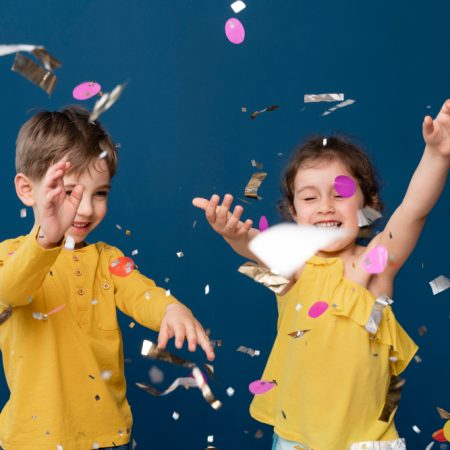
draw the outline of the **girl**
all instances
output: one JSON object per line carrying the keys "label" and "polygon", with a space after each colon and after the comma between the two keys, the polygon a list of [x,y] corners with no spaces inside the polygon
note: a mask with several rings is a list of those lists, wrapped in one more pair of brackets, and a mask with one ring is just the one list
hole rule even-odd
{"label": "girl", "polygon": [[[336,137],[311,139],[295,151],[283,177],[281,210],[292,220],[299,224],[343,227],[350,231],[346,237],[321,250],[299,269],[282,294],[277,296],[279,316],[277,336],[267,363],[262,379],[277,382],[272,390],[254,398],[250,410],[255,419],[273,425],[275,433],[273,450],[298,449],[333,450],[406,449],[404,439],[400,439],[393,421],[401,385],[399,375],[406,367],[417,350],[416,345],[397,322],[390,306],[395,275],[414,249],[427,216],[437,201],[444,187],[450,163],[450,100],[447,100],[436,118],[426,117],[423,124],[423,134],[426,145],[423,156],[413,176],[403,201],[390,218],[384,230],[374,237],[366,247],[356,244],[359,232],[358,211],[367,206],[380,211],[382,207],[374,174],[367,156],[354,145]],[[206,218],[214,230],[224,237],[236,252],[249,259],[258,260],[248,247],[249,242],[258,232],[250,220],[240,221],[244,209],[237,205],[231,214],[232,195],[226,194],[221,205],[219,196],[213,195],[211,199],[195,198],[192,203],[205,211]],[[389,251],[389,264],[382,273],[370,274],[363,266],[369,253],[378,246]],[[343,175],[356,181],[356,192],[350,197],[341,197],[335,190],[335,178]]]}

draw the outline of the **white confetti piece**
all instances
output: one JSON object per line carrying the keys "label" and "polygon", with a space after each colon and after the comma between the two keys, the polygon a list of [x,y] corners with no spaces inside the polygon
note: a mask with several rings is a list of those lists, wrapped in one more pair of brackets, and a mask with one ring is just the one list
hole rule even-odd
{"label": "white confetti piece", "polygon": [[305,94],[304,97],[304,103],[328,102],[334,102],[338,101],[340,102],[344,101],[344,94],[342,93],[326,93],[324,94]]}
{"label": "white confetti piece", "polygon": [[301,304],[297,304],[296,306],[296,310],[299,311],[301,310],[302,306]]}
{"label": "white confetti piece", "polygon": [[210,292],[210,288],[209,284],[205,286],[204,291],[205,295],[208,295]]}
{"label": "white confetti piece", "polygon": [[178,420],[180,416],[181,415],[177,412],[175,410],[172,414],[172,418],[175,420]]}
{"label": "white confetti piece", "polygon": [[184,254],[181,250],[180,252],[177,252],[176,254],[178,258],[180,258],[184,256]]}
{"label": "white confetti piece", "polygon": [[73,237],[67,234],[64,247],[69,250],[73,250],[75,247],[75,241]]}
{"label": "white confetti piece", "polygon": [[100,159],[104,159],[108,154],[109,153],[105,150],[101,152],[99,156]]}
{"label": "white confetti piece", "polygon": [[132,250],[131,254],[133,255],[131,256],[134,256],[138,254],[139,253],[137,249],[133,249],[135,250]]}
{"label": "white confetti piece", "polygon": [[214,441],[214,435],[209,435],[207,438],[207,442],[209,443],[213,443]]}
{"label": "white confetti piece", "polygon": [[166,290],[166,295],[167,297],[171,295],[170,289]]}
{"label": "white confetti piece", "polygon": [[327,138],[323,138],[323,143],[322,143],[324,147],[327,146]]}
{"label": "white confetti piece", "polygon": [[92,449],[100,449],[100,444],[96,442],[95,441],[92,445]]}
{"label": "white confetti piece", "polygon": [[26,218],[27,216],[27,212],[26,208],[22,208],[20,211],[20,218]]}
{"label": "white confetti piece", "polygon": [[446,276],[442,275],[429,282],[430,286],[434,295],[438,294],[438,293],[442,292],[450,287],[450,281]]}
{"label": "white confetti piece", "polygon": [[91,304],[96,305],[98,302],[98,300],[96,299],[92,299],[91,302]]}
{"label": "white confetti piece", "polygon": [[230,397],[234,395],[235,391],[232,387],[228,387],[226,391],[227,395]]}
{"label": "white confetti piece", "polygon": [[413,359],[417,362],[415,363],[420,363],[422,362],[422,358],[418,355],[417,355],[413,357],[415,358]]}
{"label": "white confetti piece", "polygon": [[105,370],[101,372],[101,376],[103,380],[108,380],[112,377],[113,373],[113,372],[109,370]]}
{"label": "white confetti piece", "polygon": [[246,8],[246,4],[242,1],[241,0],[237,0],[231,4],[231,8],[233,9],[234,13],[238,14],[240,12],[244,9]]}
{"label": "white confetti piece", "polygon": [[330,114],[336,110],[350,105],[356,102],[352,99],[347,99],[349,100],[344,101],[329,109],[323,113],[322,112],[322,116],[325,116]]}
{"label": "white confetti piece", "polygon": [[246,353],[252,357],[261,355],[259,350],[255,350],[251,348],[248,348],[244,346],[239,346],[237,349],[238,352]]}
{"label": "white confetti piece", "polygon": [[122,230],[122,229],[121,225],[117,224],[116,223],[116,227],[118,230]]}
{"label": "white confetti piece", "polygon": [[264,232],[259,234],[249,242],[249,249],[268,267],[274,272],[278,273],[287,278],[289,278],[311,257],[319,250],[326,247],[345,236],[348,233],[344,229],[335,227],[331,228],[320,228],[310,225],[301,225],[284,223],[271,227]]}
{"label": "white confetti piece", "polygon": [[431,442],[430,445],[429,443],[425,449],[426,450],[432,450],[430,449],[434,446],[434,442]]}
{"label": "white confetti piece", "polygon": [[416,433],[420,433],[421,432],[420,428],[415,425],[413,425],[412,428]]}

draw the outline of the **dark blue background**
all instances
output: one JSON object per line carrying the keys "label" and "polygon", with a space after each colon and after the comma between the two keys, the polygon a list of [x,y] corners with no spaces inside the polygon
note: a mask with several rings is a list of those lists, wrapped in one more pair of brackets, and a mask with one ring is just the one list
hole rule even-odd
{"label": "dark blue background", "polygon": [[[19,219],[20,204],[13,189],[15,138],[20,125],[29,117],[31,108],[58,109],[73,102],[71,92],[76,83],[96,79],[106,92],[125,80],[129,82],[121,98],[101,119],[121,147],[119,172],[113,184],[109,214],[91,239],[108,241],[130,255],[133,249],[140,250],[135,259],[141,270],[186,303],[212,333],[212,338],[223,340],[223,347],[217,349],[216,380],[211,386],[224,405],[218,412],[211,409],[196,390],[180,390],[164,398],[153,398],[134,387],[134,381],[148,381],[148,369],[155,364],[165,371],[165,386],[186,372],[139,358],[142,338],[156,339],[156,334],[141,327],[129,328],[130,318],[121,316],[127,362],[128,395],[135,418],[134,434],[139,449],[201,449],[207,446],[207,435],[215,435],[214,445],[221,449],[270,449],[272,430],[250,419],[248,383],[260,377],[275,335],[276,307],[272,293],[236,272],[242,262],[208,226],[200,212],[190,205],[192,197],[229,191],[239,198],[252,172],[251,158],[263,163],[268,176],[259,192],[264,198],[245,206],[247,215],[256,221],[264,213],[272,224],[280,220],[275,209],[281,172],[293,147],[311,133],[344,132],[363,144],[382,175],[387,217],[400,202],[423,150],[421,124],[425,114],[435,115],[449,94],[449,2],[367,1],[246,0],[247,8],[236,16],[230,8],[231,0],[126,1],[108,0],[22,1],[2,0],[0,14],[0,44],[30,43],[43,45],[64,64],[56,73],[59,80],[52,98],[11,70],[13,55],[0,58],[1,116],[0,180],[2,204],[0,239],[27,233],[33,224],[30,210],[27,219]],[[407,438],[409,449],[423,449],[431,440],[431,433],[444,426],[435,409],[438,405],[450,411],[449,376],[449,290],[434,297],[427,282],[441,274],[448,275],[449,190],[448,186],[430,216],[417,248],[397,278],[394,309],[399,320],[417,342],[423,363],[412,362],[406,373],[407,382],[397,417],[398,432]],[[342,92],[357,103],[323,118],[321,113],[333,104],[303,104],[304,93]],[[226,19],[237,16],[246,27],[246,41],[238,47],[228,42],[223,32]],[[249,112],[277,103],[281,109],[249,120]],[[261,356],[253,358],[235,351],[239,344],[261,350]],[[3,381],[0,392],[2,402],[6,400],[9,392]],[[421,338],[416,330],[424,324],[429,331]],[[236,393],[229,399],[224,390],[231,385]],[[182,414],[177,422],[171,418],[173,410]],[[261,439],[253,437],[258,428],[265,432]],[[210,284],[211,294],[204,296],[204,285]],[[205,361],[199,351],[194,357],[199,363]],[[413,433],[411,425],[417,425],[423,433]],[[93,99],[85,103],[91,109]],[[175,254],[184,251],[183,259]]]}

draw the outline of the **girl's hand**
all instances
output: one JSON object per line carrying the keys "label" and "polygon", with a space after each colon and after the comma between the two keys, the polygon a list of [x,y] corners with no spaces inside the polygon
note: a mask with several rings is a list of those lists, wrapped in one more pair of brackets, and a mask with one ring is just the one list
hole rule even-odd
{"label": "girl's hand", "polygon": [[158,347],[162,349],[166,347],[168,341],[171,337],[175,337],[175,345],[178,349],[182,348],[185,339],[187,339],[188,347],[191,352],[195,352],[197,344],[201,346],[207,357],[211,362],[215,357],[210,341],[201,325],[187,308],[180,304],[175,303],[167,306],[166,312],[161,324],[158,340]]}
{"label": "girl's hand", "polygon": [[233,201],[233,196],[229,194],[226,194],[221,205],[219,205],[220,197],[215,194],[208,200],[204,198],[194,198],[192,202],[194,206],[204,210],[206,218],[213,229],[227,240],[238,240],[242,238],[247,238],[249,232],[252,226],[252,220],[248,219],[244,222],[240,220],[244,210],[242,206],[237,205],[234,209],[233,213],[230,212],[230,208]]}
{"label": "girl's hand", "polygon": [[439,113],[434,120],[429,116],[426,116],[423,123],[423,136],[426,144],[441,155],[444,156],[450,156],[450,100],[446,100]]}
{"label": "girl's hand", "polygon": [[67,197],[64,187],[63,179],[65,174],[70,169],[70,163],[64,159],[49,167],[35,195],[35,203],[39,220],[40,229],[39,234],[39,243],[45,247],[52,247],[61,241],[65,233],[72,223],[75,217],[82,198],[83,191],[83,187],[79,185],[73,188],[71,195]]}

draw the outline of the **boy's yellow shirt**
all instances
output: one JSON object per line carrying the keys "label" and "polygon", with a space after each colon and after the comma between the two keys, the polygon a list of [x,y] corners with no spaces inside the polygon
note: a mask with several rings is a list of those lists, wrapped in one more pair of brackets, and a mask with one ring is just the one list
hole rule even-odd
{"label": "boy's yellow shirt", "polygon": [[[11,304],[14,308],[11,317],[0,326],[0,345],[6,378],[11,395],[0,415],[0,446],[5,450],[37,450],[42,449],[85,450],[129,443],[132,424],[130,407],[127,401],[122,339],[116,314],[116,307],[146,327],[158,331],[168,305],[178,301],[136,270],[126,277],[113,276],[109,270],[110,263],[123,255],[118,249],[101,242],[71,251],[61,247],[45,250],[36,242],[36,229],[28,235],[5,241],[0,244],[0,302],[5,307]],[[32,313],[48,313],[65,305],[46,320],[37,320]]]}

